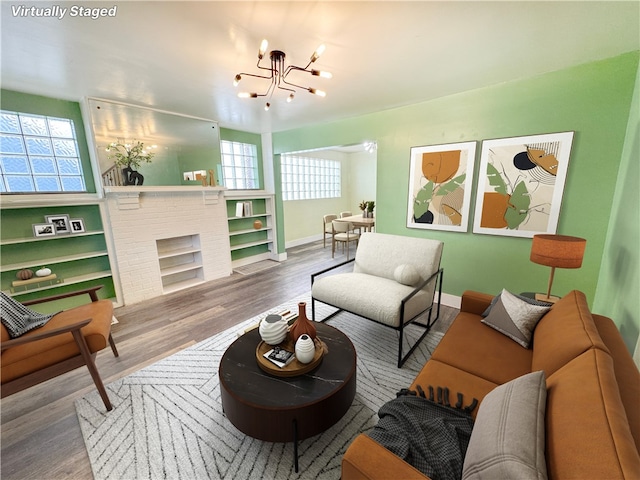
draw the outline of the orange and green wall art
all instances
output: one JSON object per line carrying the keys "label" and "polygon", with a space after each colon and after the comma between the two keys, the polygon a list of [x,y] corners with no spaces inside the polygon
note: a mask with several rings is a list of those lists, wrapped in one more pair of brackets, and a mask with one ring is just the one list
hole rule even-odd
{"label": "orange and green wall art", "polygon": [[464,143],[416,147],[411,148],[410,187],[407,220],[407,227],[414,228],[457,231],[466,232],[468,228],[472,178],[475,159],[476,142],[466,142]]}
{"label": "orange and green wall art", "polygon": [[483,141],[474,222],[474,233],[481,233],[525,237],[531,237],[537,233],[556,233],[565,180],[568,168],[573,132],[565,132],[553,134]]}

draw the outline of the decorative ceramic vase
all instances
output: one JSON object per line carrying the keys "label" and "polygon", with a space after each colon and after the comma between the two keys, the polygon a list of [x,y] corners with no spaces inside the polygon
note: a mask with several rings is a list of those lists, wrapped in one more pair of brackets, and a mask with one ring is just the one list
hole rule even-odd
{"label": "decorative ceramic vase", "polygon": [[254,229],[256,229],[257,230],[262,228],[263,224],[261,220],[258,219],[254,221],[253,225]]}
{"label": "decorative ceramic vase", "polygon": [[314,359],[315,355],[315,344],[313,340],[306,334],[302,334],[298,339],[295,344],[295,353],[296,359],[300,362],[304,364],[308,364]]}
{"label": "decorative ceramic vase", "polygon": [[306,312],[306,302],[298,302],[299,312],[298,317],[294,323],[291,327],[290,332],[290,337],[295,343],[302,334],[307,334],[312,340],[316,338],[316,329],[314,323],[307,319]]}
{"label": "decorative ceramic vase", "polygon": [[270,345],[277,345],[284,341],[287,336],[287,323],[281,315],[272,314],[269,315],[260,322],[259,329],[259,334],[264,342]]}
{"label": "decorative ceramic vase", "polygon": [[35,272],[35,275],[39,277],[44,277],[50,275],[52,271],[48,268],[44,267]]}

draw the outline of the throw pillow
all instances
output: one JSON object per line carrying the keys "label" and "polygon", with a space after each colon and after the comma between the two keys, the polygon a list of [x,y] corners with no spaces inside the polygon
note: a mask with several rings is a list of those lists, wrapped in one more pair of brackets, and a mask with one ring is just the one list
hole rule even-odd
{"label": "throw pillow", "polygon": [[49,321],[55,314],[41,314],[32,310],[18,302],[4,293],[0,291],[1,321],[7,330],[11,338],[16,338],[33,329],[41,327]]}
{"label": "throw pillow", "polygon": [[507,336],[525,348],[529,347],[534,330],[538,322],[545,313],[549,311],[551,307],[549,305],[543,306],[533,305],[523,300],[503,289],[498,299],[489,313],[481,322],[485,324]]}
{"label": "throw pillow", "polygon": [[464,461],[462,479],[466,480],[487,479],[532,479],[541,480],[547,478],[545,451],[545,432],[546,388],[544,371],[537,371],[523,376],[495,388],[482,401],[479,408]]}
{"label": "throw pillow", "polygon": [[420,280],[420,276],[418,272],[413,265],[407,264],[398,265],[394,271],[394,278],[398,283],[409,286],[413,286],[417,284]]}
{"label": "throw pillow", "polygon": [[[530,298],[523,295],[513,294],[518,298],[532,305],[541,306],[551,306],[551,303],[537,300],[534,298]],[[499,299],[501,294],[494,297],[490,304],[485,310],[482,314],[482,318],[488,316],[491,310]]]}

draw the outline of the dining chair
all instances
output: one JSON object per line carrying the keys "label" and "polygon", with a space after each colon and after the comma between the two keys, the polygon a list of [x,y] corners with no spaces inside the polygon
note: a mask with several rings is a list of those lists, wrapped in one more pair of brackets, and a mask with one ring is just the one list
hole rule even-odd
{"label": "dining chair", "polygon": [[[344,211],[340,213],[340,218],[343,218],[352,216],[352,212],[350,211]],[[353,227],[352,225],[352,232],[356,232],[356,230],[358,234],[362,233],[360,227]]]}
{"label": "dining chair", "polygon": [[349,258],[349,250],[351,242],[355,242],[357,247],[358,241],[360,237],[360,234],[353,232],[353,223],[344,221],[334,220],[332,223],[333,232],[332,241],[332,257],[334,259],[336,243],[339,242],[343,243],[343,251],[346,244],[347,256],[347,261]]}
{"label": "dining chair", "polygon": [[337,219],[339,217],[334,214],[328,214],[323,216],[323,248],[326,247],[326,239],[327,235],[333,237],[333,229],[332,224],[333,220]]}

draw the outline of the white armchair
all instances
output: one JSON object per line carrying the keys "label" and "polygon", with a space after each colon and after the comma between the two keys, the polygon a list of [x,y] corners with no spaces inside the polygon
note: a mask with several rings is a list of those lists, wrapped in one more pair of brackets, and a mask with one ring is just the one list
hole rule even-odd
{"label": "white armchair", "polygon": [[[355,258],[311,275],[312,291],[312,319],[315,320],[315,302],[319,301],[340,309],[322,321],[326,321],[342,309],[399,331],[398,366],[400,368],[422,340],[439,317],[443,270],[440,265],[443,243],[435,240],[377,233],[365,232],[360,238]],[[422,334],[403,357],[404,327],[410,323],[426,328]],[[354,262],[353,272],[329,274],[332,270]],[[426,323],[418,322],[418,316],[427,315]],[[437,302],[434,294],[438,292]]]}

